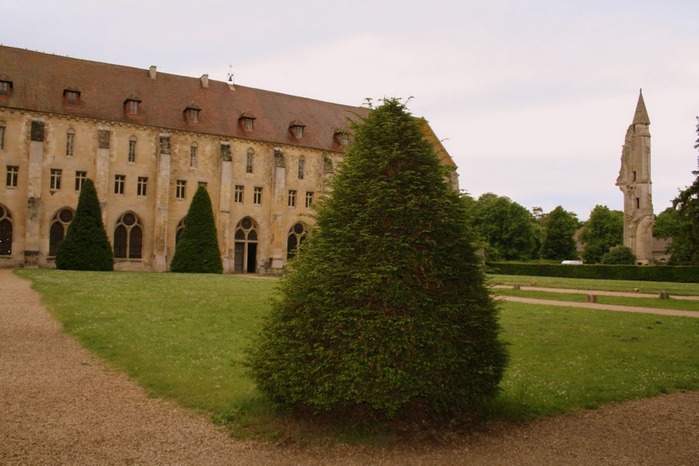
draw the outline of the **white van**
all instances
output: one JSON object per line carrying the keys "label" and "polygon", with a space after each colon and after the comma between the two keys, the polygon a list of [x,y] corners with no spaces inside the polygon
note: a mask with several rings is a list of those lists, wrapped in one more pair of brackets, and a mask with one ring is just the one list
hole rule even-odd
{"label": "white van", "polygon": [[583,263],[582,261],[578,260],[564,260],[560,263],[563,265],[582,265]]}

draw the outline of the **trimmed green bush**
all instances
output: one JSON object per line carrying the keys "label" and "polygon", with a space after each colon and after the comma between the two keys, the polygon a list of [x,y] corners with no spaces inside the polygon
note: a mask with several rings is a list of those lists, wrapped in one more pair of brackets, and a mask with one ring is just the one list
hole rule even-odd
{"label": "trimmed green bush", "polygon": [[57,269],[71,270],[112,271],[114,262],[112,249],[102,221],[101,208],[94,185],[91,179],[86,179],[80,192],[76,213],[68,228],[65,239],[58,247],[56,254],[56,265]]}
{"label": "trimmed green bush", "polygon": [[219,274],[223,272],[221,254],[219,249],[215,224],[210,198],[206,189],[200,185],[193,198],[187,216],[184,230],[177,245],[176,249],[170,268],[172,272],[193,273],[215,273]]}
{"label": "trimmed green bush", "polygon": [[300,413],[323,413],[338,420],[407,418],[438,421],[471,413],[497,393],[508,355],[500,339],[497,310],[485,284],[485,277],[469,236],[464,201],[445,182],[448,172],[440,164],[431,143],[423,139],[422,121],[411,116],[401,102],[391,99],[351,126],[355,135],[332,186],[331,195],[319,203],[314,227],[281,281],[281,297],[277,300],[248,356],[252,375],[261,391],[283,408]]}
{"label": "trimmed green bush", "polygon": [[699,267],[687,266],[647,266],[625,265],[600,265],[596,264],[572,265],[502,262],[487,263],[487,272],[492,274],[537,276],[617,280],[628,280],[693,283],[699,283]]}
{"label": "trimmed green bush", "polygon": [[632,265],[636,263],[636,258],[632,250],[626,246],[617,246],[612,248],[609,252],[603,255],[601,259],[601,263],[609,265],[613,264],[620,265]]}

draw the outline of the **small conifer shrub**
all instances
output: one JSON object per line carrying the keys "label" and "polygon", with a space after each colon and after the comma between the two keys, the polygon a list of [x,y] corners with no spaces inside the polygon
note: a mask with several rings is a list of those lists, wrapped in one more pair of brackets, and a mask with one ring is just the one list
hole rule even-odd
{"label": "small conifer shrub", "polygon": [[280,294],[249,352],[250,371],[260,390],[281,407],[299,413],[322,413],[338,419],[419,419],[438,421],[471,414],[498,393],[507,357],[504,345],[499,339],[498,312],[486,286],[484,274],[473,247],[463,200],[446,182],[448,170],[440,164],[432,144],[424,138],[424,122],[410,115],[402,102],[390,98],[359,121],[350,123],[354,138],[333,181],[332,192],[317,208],[316,224],[282,280]]}
{"label": "small conifer shrub", "polygon": [[216,228],[210,198],[206,189],[200,185],[193,198],[187,216],[186,224],[180,240],[177,244],[174,256],[170,266],[171,272],[196,273],[214,273],[221,274],[223,270],[220,250],[218,244]]}
{"label": "small conifer shrub", "polygon": [[75,215],[68,228],[65,239],[58,247],[56,254],[56,265],[57,269],[70,270],[113,271],[113,253],[102,219],[101,208],[94,184],[91,179],[86,179],[81,189]]}

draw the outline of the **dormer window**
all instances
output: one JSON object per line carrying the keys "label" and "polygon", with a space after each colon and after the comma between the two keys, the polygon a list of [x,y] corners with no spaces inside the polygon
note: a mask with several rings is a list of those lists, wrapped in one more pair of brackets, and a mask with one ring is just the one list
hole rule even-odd
{"label": "dormer window", "polygon": [[77,107],[80,102],[80,92],[78,91],[66,89],[64,92],[64,104],[69,107]]}
{"label": "dormer window", "polygon": [[9,98],[12,92],[13,85],[12,81],[10,81],[0,80],[0,98]]}
{"label": "dormer window", "polygon": [[185,118],[188,123],[198,123],[199,121],[199,114],[201,109],[198,107],[193,105],[188,107],[185,110]]}
{"label": "dormer window", "polygon": [[140,100],[132,99],[127,99],[125,102],[125,112],[129,115],[138,115],[139,113],[140,105],[141,101]]}
{"label": "dormer window", "polygon": [[289,128],[289,129],[292,134],[296,139],[300,139],[303,138],[305,125],[299,120],[295,120],[290,123]]}
{"label": "dormer window", "polygon": [[256,118],[250,113],[246,111],[239,117],[239,122],[244,131],[249,132],[253,131],[254,125],[254,121]]}
{"label": "dormer window", "polygon": [[335,138],[338,143],[342,146],[347,146],[349,143],[349,135],[347,132],[343,131],[336,131],[334,135]]}

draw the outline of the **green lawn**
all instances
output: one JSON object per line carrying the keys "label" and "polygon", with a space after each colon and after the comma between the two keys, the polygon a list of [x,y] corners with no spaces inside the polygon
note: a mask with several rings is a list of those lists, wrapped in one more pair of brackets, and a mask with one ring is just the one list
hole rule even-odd
{"label": "green lawn", "polygon": [[[265,312],[274,293],[276,280],[254,277],[160,273],[104,272],[77,272],[50,270],[18,270],[18,275],[30,279],[55,317],[62,322],[66,331],[113,366],[126,372],[153,395],[171,398],[186,406],[211,414],[213,419],[227,423],[238,434],[284,435],[289,422],[275,423],[272,409],[260,396],[247,374],[244,364],[244,350]],[[501,317],[504,339],[510,345],[511,361],[503,383],[503,393],[493,406],[493,416],[516,420],[596,406],[606,402],[649,396],[679,390],[699,390],[699,319],[585,310],[503,302]]]}

